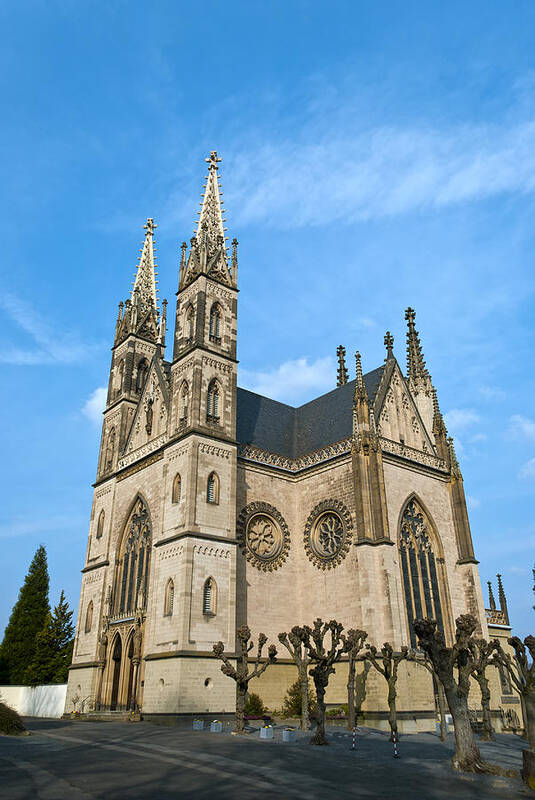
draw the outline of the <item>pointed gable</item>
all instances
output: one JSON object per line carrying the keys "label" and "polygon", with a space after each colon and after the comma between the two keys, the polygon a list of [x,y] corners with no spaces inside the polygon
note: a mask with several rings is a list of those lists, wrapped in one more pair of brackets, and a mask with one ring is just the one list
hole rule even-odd
{"label": "pointed gable", "polygon": [[398,363],[395,358],[390,358],[385,366],[374,404],[375,415],[380,435],[393,441],[401,442],[420,451],[434,452],[434,447]]}
{"label": "pointed gable", "polygon": [[145,383],[134,416],[129,434],[126,441],[124,455],[133,452],[166,433],[169,408],[169,396],[168,379],[162,367],[161,359],[156,355],[150,365]]}

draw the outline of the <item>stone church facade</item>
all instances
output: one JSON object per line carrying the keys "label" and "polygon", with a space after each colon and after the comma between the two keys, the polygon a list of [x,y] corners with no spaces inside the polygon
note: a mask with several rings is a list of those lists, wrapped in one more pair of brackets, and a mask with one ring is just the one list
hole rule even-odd
{"label": "stone church facade", "polygon": [[[262,631],[276,644],[278,633],[320,617],[367,630],[370,643],[391,642],[395,648],[415,644],[410,621],[423,615],[436,618],[448,642],[453,638],[455,617],[468,611],[476,616],[481,635],[508,634],[509,622],[495,607],[485,610],[471,536],[461,472],[439,408],[436,391],[426,367],[412,309],[407,309],[407,374],[394,357],[392,336],[385,334],[385,363],[365,374],[357,352],[355,379],[350,381],[342,347],[335,389],[297,409],[237,387],[237,240],[227,249],[218,173],[219,160],[215,152],[210,155],[199,221],[189,247],[182,245],[171,362],[165,359],[167,303],[158,308],[153,245],[156,224],[149,218],[131,298],[119,306],[82,584],[73,662],[70,672],[66,709],[141,710],[145,716],[232,712],[235,703],[234,682],[222,674],[211,648],[220,639],[231,654],[235,649],[237,627],[247,623],[255,636]],[[434,726],[435,700],[430,675],[418,665],[401,664],[399,686],[401,715],[407,729]],[[267,670],[254,688],[270,708],[280,708],[287,687],[296,680],[296,669],[279,647],[280,662]],[[375,674],[361,674],[362,712],[371,724],[383,725],[386,718],[386,689]],[[327,697],[329,703],[345,702],[346,665],[341,663],[332,679]],[[493,708],[498,710],[504,689],[495,678]]]}

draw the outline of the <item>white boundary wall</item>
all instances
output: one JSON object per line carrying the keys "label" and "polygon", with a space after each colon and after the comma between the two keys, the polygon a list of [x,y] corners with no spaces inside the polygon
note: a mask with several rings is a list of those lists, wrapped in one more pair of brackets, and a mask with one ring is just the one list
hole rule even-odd
{"label": "white boundary wall", "polygon": [[33,687],[25,686],[0,686],[0,700],[18,712],[21,716],[48,717],[60,718],[64,712],[66,696],[67,684],[59,684],[57,685],[42,685]]}

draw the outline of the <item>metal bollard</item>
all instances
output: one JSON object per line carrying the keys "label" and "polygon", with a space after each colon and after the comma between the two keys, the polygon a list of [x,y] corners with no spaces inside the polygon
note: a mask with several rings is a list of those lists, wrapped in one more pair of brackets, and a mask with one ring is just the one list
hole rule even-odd
{"label": "metal bollard", "polygon": [[398,740],[397,733],[393,731],[392,735],[392,739],[394,750],[393,757],[396,758],[400,758],[400,757],[397,746]]}
{"label": "metal bollard", "polygon": [[352,751],[356,751],[356,726],[353,726],[352,733],[352,745],[350,749]]}

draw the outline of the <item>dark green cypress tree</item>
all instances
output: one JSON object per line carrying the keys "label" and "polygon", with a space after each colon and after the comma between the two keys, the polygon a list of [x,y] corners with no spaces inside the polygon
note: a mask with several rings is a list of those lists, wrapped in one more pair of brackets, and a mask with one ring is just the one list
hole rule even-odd
{"label": "dark green cypress tree", "polygon": [[63,683],[67,681],[68,671],[72,658],[74,626],[72,622],[73,613],[69,607],[62,590],[59,602],[52,614],[48,614],[43,627],[37,636],[34,656],[25,674],[25,682],[31,685],[57,683]]}
{"label": "dark green cypress tree", "polygon": [[6,666],[7,677],[10,684],[23,684],[26,671],[35,654],[37,635],[43,629],[45,621],[50,610],[48,601],[49,579],[45,546],[40,546],[37,550],[31,564],[23,585],[20,590],[18,599],[12,611],[0,650],[0,659]]}

